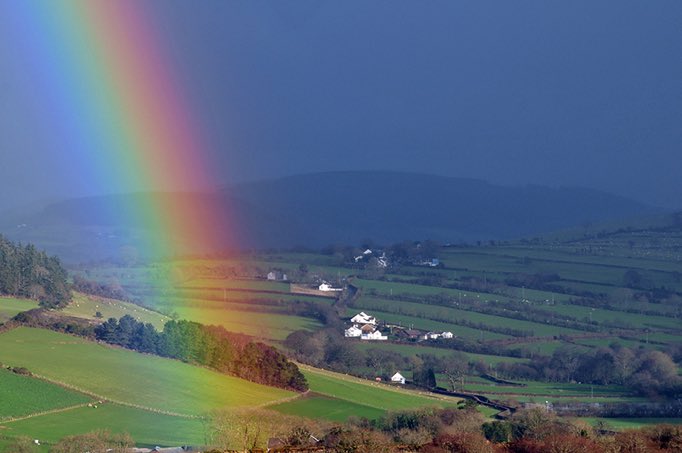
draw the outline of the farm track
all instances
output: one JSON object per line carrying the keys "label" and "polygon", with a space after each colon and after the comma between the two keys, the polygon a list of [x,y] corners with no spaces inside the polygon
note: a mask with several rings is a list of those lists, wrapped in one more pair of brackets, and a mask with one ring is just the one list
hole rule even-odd
{"label": "farm track", "polygon": [[34,413],[19,417],[13,417],[1,420],[0,419],[0,423],[11,423],[20,421],[36,417],[58,413],[65,412],[80,408],[86,407],[93,403],[81,403],[81,404],[43,411]]}

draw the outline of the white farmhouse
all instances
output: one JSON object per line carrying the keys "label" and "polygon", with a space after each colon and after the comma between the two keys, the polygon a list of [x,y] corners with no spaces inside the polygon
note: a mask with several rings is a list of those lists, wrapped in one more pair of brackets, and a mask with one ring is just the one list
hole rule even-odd
{"label": "white farmhouse", "polygon": [[326,282],[321,283],[318,288],[321,291],[329,292],[330,291],[341,291],[344,289],[340,288],[334,288],[333,286]]}
{"label": "white farmhouse", "polygon": [[447,339],[452,339],[454,336],[452,332],[446,331],[441,334],[442,338]]}
{"label": "white farmhouse", "polygon": [[402,384],[405,384],[406,380],[404,376],[403,376],[398,372],[396,372],[391,378],[391,382]]}
{"label": "white farmhouse", "polygon": [[345,337],[356,338],[361,336],[362,335],[362,331],[356,326],[354,325],[344,331],[344,335]]}
{"label": "white farmhouse", "polygon": [[440,338],[442,334],[433,332],[429,332],[424,335],[424,339],[427,340],[431,339],[434,340]]}
{"label": "white farmhouse", "polygon": [[388,339],[388,337],[383,335],[382,334],[379,330],[366,334],[364,333],[360,336],[361,340],[374,340],[372,341],[380,340],[384,341]]}
{"label": "white farmhouse", "polygon": [[376,325],[376,318],[369,315],[363,312],[359,312],[361,313],[355,315],[351,320],[352,323],[361,324],[367,324]]}

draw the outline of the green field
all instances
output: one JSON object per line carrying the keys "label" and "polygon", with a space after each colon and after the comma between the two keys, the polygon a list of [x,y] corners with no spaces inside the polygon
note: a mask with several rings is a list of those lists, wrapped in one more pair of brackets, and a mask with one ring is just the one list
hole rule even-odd
{"label": "green field", "polygon": [[260,385],[177,361],[106,346],[75,337],[50,331],[22,327],[0,334],[0,361],[8,365],[25,367],[34,373],[55,381],[62,382],[112,401],[180,414],[201,414],[216,408],[263,405],[295,394],[291,392]]}
{"label": "green field", "polygon": [[663,424],[667,424],[682,425],[682,418],[581,418],[590,424],[595,425],[600,422],[604,423],[607,427],[618,430],[633,429],[654,425]]}
{"label": "green field", "polygon": [[488,326],[509,328],[532,333],[536,336],[549,337],[562,334],[569,335],[575,335],[583,332],[577,330],[528,321],[481,313],[437,305],[432,305],[396,300],[386,300],[367,297],[356,302],[353,310],[378,311],[403,315],[432,320],[441,320],[441,322],[465,320],[474,323],[480,323]]}
{"label": "green field", "polygon": [[309,383],[311,391],[330,397],[347,401],[364,406],[368,406],[382,411],[412,409],[419,407],[436,406],[441,407],[455,405],[459,400],[455,398],[439,397],[423,392],[410,391],[387,384],[379,383],[336,373],[320,370],[305,366],[300,366]]}
{"label": "green field", "polygon": [[235,309],[234,305],[213,301],[209,301],[198,299],[187,299],[164,307],[168,310],[172,310],[179,318],[197,322],[207,325],[219,325],[230,331],[255,336],[266,339],[281,340],[294,331],[303,329],[312,331],[321,327],[320,323],[315,320],[298,316],[283,314]]}
{"label": "green field", "polygon": [[[418,354],[430,354],[439,357],[444,357],[456,353],[456,350],[426,346],[421,344],[400,344],[375,341],[371,342],[365,341],[361,341],[356,346],[361,350],[378,349],[395,352],[407,357],[413,357]],[[471,361],[479,361],[489,365],[494,365],[501,362],[515,362],[519,363],[528,361],[526,359],[513,357],[478,354],[465,352],[464,355]]]}
{"label": "green field", "polygon": [[297,399],[293,401],[271,406],[269,408],[285,414],[298,416],[315,419],[324,419],[333,421],[344,422],[350,417],[354,417],[371,419],[375,419],[385,414],[384,410],[361,404],[317,394],[313,394],[308,396]]}
{"label": "green field", "polygon": [[4,368],[0,370],[0,423],[4,420],[26,416],[32,414],[88,403],[92,398],[76,392],[68,390],[51,383],[27,376],[16,374]]}
{"label": "green field", "polygon": [[100,320],[105,320],[113,317],[118,319],[125,315],[130,315],[138,321],[145,323],[150,323],[155,326],[158,330],[162,330],[164,324],[170,320],[168,316],[155,312],[134,304],[112,299],[88,295],[80,293],[75,293],[72,302],[61,311],[66,315],[93,320],[97,320],[96,313],[100,312],[102,316]]}
{"label": "green field", "polygon": [[0,297],[0,323],[6,322],[17,314],[21,312],[33,309],[38,307],[38,302],[36,301],[25,299],[20,299],[5,297]]}
{"label": "green field", "polygon": [[157,446],[204,445],[206,441],[205,436],[206,425],[203,420],[169,416],[109,403],[104,403],[96,407],[83,407],[62,412],[44,415],[14,422],[6,422],[0,425],[0,451],[3,445],[2,437],[6,437],[5,444],[13,437],[27,436],[32,439],[39,439],[43,445],[42,451],[46,451],[48,446],[67,436],[82,434],[102,429],[115,433],[129,433],[138,446],[152,447]]}
{"label": "green field", "polygon": [[530,396],[536,395],[543,396],[553,395],[569,397],[574,397],[594,394],[594,397],[626,397],[631,395],[622,387],[614,385],[606,386],[582,384],[548,383],[529,381],[520,381],[518,382],[527,385],[524,387],[514,387],[489,384],[490,385],[470,384],[465,385],[465,389],[472,392],[487,393],[495,393],[516,394]]}

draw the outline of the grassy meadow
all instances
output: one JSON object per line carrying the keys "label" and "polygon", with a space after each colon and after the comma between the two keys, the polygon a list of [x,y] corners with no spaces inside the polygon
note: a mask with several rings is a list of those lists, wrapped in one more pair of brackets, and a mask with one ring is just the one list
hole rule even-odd
{"label": "grassy meadow", "polygon": [[22,327],[0,334],[0,361],[7,365],[25,367],[35,374],[88,393],[96,397],[137,407],[192,416],[199,415],[216,408],[265,405],[280,399],[293,396],[292,392],[257,384],[177,361],[106,346],[72,336],[45,330]]}
{"label": "grassy meadow", "polygon": [[23,417],[32,414],[61,409],[84,404],[93,401],[93,398],[32,377],[17,374],[3,367],[0,371],[0,423],[7,420]]}
{"label": "grassy meadow", "polygon": [[147,447],[189,445],[205,445],[206,422],[199,419],[190,419],[165,415],[105,402],[94,407],[85,406],[62,412],[48,414],[11,422],[0,422],[0,450],[15,437],[27,436],[32,439],[37,439],[42,443],[41,451],[48,451],[50,445],[67,436],[82,434],[98,430],[107,430],[113,433],[129,433],[138,446]]}
{"label": "grassy meadow", "polygon": [[38,307],[38,302],[33,300],[12,298],[10,297],[0,297],[0,323],[3,323],[9,320],[16,315],[21,312],[33,309]]}
{"label": "grassy meadow", "polygon": [[[113,299],[79,293],[74,293],[73,301],[66,308],[62,309],[63,313],[70,316],[92,320],[105,320],[113,317],[118,319],[126,315],[130,315],[138,321],[145,323],[151,323],[158,330],[162,330],[165,323],[171,319],[167,316],[162,314],[134,304]],[[97,317],[98,311],[102,316]]]}

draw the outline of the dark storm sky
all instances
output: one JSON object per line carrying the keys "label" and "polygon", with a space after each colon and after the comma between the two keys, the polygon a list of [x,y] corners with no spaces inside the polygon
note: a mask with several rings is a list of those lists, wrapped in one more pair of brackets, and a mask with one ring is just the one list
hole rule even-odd
{"label": "dark storm sky", "polygon": [[[582,186],[602,189],[660,206],[682,208],[682,4],[679,0],[495,1],[476,0],[424,1],[272,1],[156,1],[150,7],[151,15],[204,130],[213,160],[219,162],[226,183],[316,171],[373,169],[413,171],[484,179],[494,183]],[[53,178],[28,177],[41,168],[35,159],[26,163],[22,149],[31,148],[31,156],[54,152],[44,141],[26,136],[41,133],[40,126],[21,119],[21,106],[0,98],[0,177],[13,192],[0,195],[0,203],[58,195],[74,195],[67,178],[57,187]],[[0,67],[15,64],[0,44]]]}

